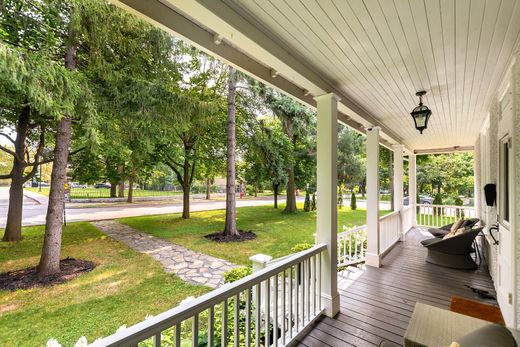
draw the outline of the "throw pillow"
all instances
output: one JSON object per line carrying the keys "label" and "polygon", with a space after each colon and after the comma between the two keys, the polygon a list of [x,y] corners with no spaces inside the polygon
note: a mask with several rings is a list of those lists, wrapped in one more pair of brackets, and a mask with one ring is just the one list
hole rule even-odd
{"label": "throw pillow", "polygon": [[453,233],[457,231],[462,225],[464,223],[464,219],[462,218],[459,220],[451,226],[450,231],[450,232],[454,232]]}

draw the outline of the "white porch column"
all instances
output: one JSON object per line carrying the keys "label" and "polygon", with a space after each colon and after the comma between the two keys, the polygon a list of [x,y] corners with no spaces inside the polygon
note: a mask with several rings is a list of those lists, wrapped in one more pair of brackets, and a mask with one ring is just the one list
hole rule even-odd
{"label": "white porch column", "polygon": [[[409,156],[408,172],[409,180],[409,206],[414,209],[412,211],[417,211],[416,205],[417,205],[417,191],[416,168],[416,156],[417,155],[413,154]],[[412,212],[412,225],[414,228],[417,227],[417,221],[416,212]]]}
{"label": "white porch column", "polygon": [[367,157],[366,161],[367,205],[366,221],[367,229],[367,250],[365,264],[371,266],[380,267],[379,225],[379,131],[379,127],[367,128],[366,151]]}
{"label": "white porch column", "polygon": [[317,231],[316,238],[317,242],[327,244],[327,250],[322,258],[321,277],[321,293],[327,316],[334,317],[339,311],[340,303],[337,285],[337,104],[339,100],[336,95],[331,93],[315,97],[317,104],[317,190],[319,195],[317,203]]}
{"label": "white porch column", "polygon": [[404,148],[403,145],[398,144],[392,146],[393,152],[393,159],[394,166],[393,175],[394,211],[400,211],[399,228],[400,240],[404,242],[404,238],[403,221],[402,222],[403,215],[402,213],[403,207],[403,152]]}

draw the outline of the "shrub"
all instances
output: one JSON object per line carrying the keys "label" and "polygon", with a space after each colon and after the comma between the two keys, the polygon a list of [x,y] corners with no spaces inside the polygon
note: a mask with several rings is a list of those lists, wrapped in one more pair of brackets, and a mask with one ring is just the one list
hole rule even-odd
{"label": "shrub", "polygon": [[310,212],[311,210],[311,204],[309,191],[307,189],[305,197],[304,208],[303,207],[304,212]]}
{"label": "shrub", "polygon": [[442,195],[439,193],[437,193],[434,198],[433,203],[435,205],[442,205],[443,203]]}
{"label": "shrub", "polygon": [[340,210],[343,206],[343,190],[341,185],[338,189],[337,202],[338,205]]}
{"label": "shrub", "polygon": [[[458,196],[454,198],[454,205],[459,206],[463,206],[464,203],[462,199]],[[464,209],[461,209],[460,216],[461,218],[465,218],[465,214]]]}
{"label": "shrub", "polygon": [[351,210],[356,210],[357,208],[356,196],[354,192],[352,192],[351,197],[351,202],[350,204]]}
{"label": "shrub", "polygon": [[[433,201],[433,205],[443,205],[443,201],[442,196],[440,193],[437,193]],[[442,208],[436,208],[435,210],[437,215],[442,215]]]}
{"label": "shrub", "polygon": [[291,252],[294,253],[300,252],[308,249],[312,248],[314,245],[310,243],[301,243],[297,244],[291,248]]}
{"label": "shrub", "polygon": [[312,197],[311,206],[311,211],[312,211],[316,210],[316,193],[313,193]]}
{"label": "shrub", "polygon": [[252,274],[252,268],[247,266],[239,266],[241,267],[234,268],[225,272],[224,275],[224,282],[227,283],[231,283],[243,278],[251,274]]}

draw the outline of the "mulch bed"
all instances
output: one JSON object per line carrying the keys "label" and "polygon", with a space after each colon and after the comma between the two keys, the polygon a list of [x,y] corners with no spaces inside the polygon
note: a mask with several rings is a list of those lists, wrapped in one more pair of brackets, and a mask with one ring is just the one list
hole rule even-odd
{"label": "mulch bed", "polygon": [[62,283],[77,277],[83,273],[90,272],[95,268],[95,264],[90,261],[82,260],[71,258],[67,258],[60,261],[61,272],[57,274],[48,276],[44,278],[40,279],[36,276],[37,268],[33,267],[4,273],[0,273],[0,290],[5,290],[14,291],[20,289],[28,289],[36,287],[44,287]]}
{"label": "mulch bed", "polygon": [[239,230],[239,235],[237,236],[232,236],[226,235],[222,232],[215,233],[207,235],[205,235],[205,238],[217,242],[225,243],[230,242],[241,242],[255,239],[258,236],[251,231],[245,231]]}

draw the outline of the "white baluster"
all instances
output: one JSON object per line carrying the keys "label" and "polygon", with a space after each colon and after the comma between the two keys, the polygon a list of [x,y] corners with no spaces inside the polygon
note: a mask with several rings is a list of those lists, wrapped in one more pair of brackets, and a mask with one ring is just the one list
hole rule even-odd
{"label": "white baluster", "polygon": [[197,312],[193,317],[192,324],[192,346],[198,346],[198,330],[199,316]]}
{"label": "white baluster", "polygon": [[251,288],[246,290],[246,308],[245,336],[245,342],[246,346],[250,346],[251,344],[251,305],[252,297],[251,299],[252,290]]}
{"label": "white baluster", "polygon": [[214,345],[214,306],[211,306],[208,311],[208,347],[213,347]]}
{"label": "white baluster", "polygon": [[[281,299],[281,317],[280,315],[281,321],[281,344],[285,346],[286,326],[286,300],[288,299],[286,294],[286,271],[282,271],[281,292],[282,292]],[[290,301],[292,299],[290,298],[289,298]]]}
{"label": "white baluster", "polygon": [[240,326],[239,321],[240,317],[239,313],[240,307],[240,293],[236,293],[234,300],[234,345],[235,347],[239,347],[240,341]]}
{"label": "white baluster", "polygon": [[229,300],[225,299],[222,304],[223,305],[222,310],[222,317],[221,338],[222,346],[227,346],[228,342],[228,329],[227,331],[228,323],[228,301]]}

